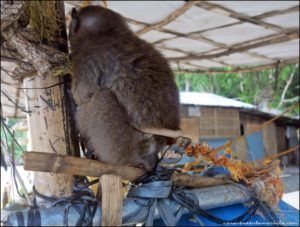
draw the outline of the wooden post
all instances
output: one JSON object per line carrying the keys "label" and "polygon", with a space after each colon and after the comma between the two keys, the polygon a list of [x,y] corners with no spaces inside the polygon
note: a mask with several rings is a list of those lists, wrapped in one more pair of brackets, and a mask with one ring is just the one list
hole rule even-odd
{"label": "wooden post", "polygon": [[107,174],[100,177],[100,179],[99,183],[101,184],[102,198],[101,197],[102,204],[102,208],[101,212],[102,214],[101,221],[101,225],[104,226],[120,226],[122,223],[122,205],[123,200],[122,189],[122,180],[119,176]]}
{"label": "wooden post", "polygon": [[[29,150],[42,150],[43,152],[61,154],[67,154],[67,147],[66,142],[67,138],[65,129],[64,128],[64,110],[62,107],[62,100],[63,96],[61,86],[57,86],[52,88],[41,90],[26,90],[26,102],[27,110],[32,112],[27,115],[30,146]],[[62,196],[71,195],[73,184],[73,175],[34,172],[34,184],[38,192],[50,196]],[[59,82],[59,78],[54,78],[52,75],[45,78],[35,77],[24,79],[24,87],[46,87]]]}
{"label": "wooden post", "polygon": [[[65,82],[66,78],[62,76],[46,75],[36,75],[32,77],[24,79],[24,87],[29,88],[36,88],[34,89],[26,89],[26,108],[28,112],[27,117],[28,124],[29,150],[39,150],[47,153],[66,154],[74,154],[77,149],[76,141],[74,138],[75,134],[70,111]],[[73,184],[73,175],[35,172],[34,175],[34,184],[38,192],[50,196],[54,196],[58,197],[63,196],[68,196],[72,194]],[[67,52],[67,39],[64,15],[64,6],[62,1],[58,1],[54,3],[57,10],[57,16],[60,20],[60,29],[57,33],[56,37],[61,40],[65,40],[65,44],[60,45],[59,49],[62,51]],[[46,89],[40,89],[45,87],[49,87]]]}

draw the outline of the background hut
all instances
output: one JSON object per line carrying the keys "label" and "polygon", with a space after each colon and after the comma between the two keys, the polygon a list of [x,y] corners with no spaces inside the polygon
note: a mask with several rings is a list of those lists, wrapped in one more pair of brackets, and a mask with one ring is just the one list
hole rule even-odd
{"label": "background hut", "polygon": [[[255,127],[261,125],[272,118],[276,115],[258,110],[255,106],[228,98],[208,93],[186,92],[180,92],[181,106],[181,127],[184,134],[189,137],[195,142],[208,142],[211,146],[216,147],[226,143],[227,140],[232,139],[245,134]],[[234,148],[237,152],[238,158],[245,160],[260,160],[297,145],[297,129],[299,133],[299,119],[290,117],[283,117],[260,129],[262,130],[253,133],[235,144]],[[289,156],[289,160],[285,160],[285,164],[290,164],[299,165],[299,157],[296,151],[293,156]]]}

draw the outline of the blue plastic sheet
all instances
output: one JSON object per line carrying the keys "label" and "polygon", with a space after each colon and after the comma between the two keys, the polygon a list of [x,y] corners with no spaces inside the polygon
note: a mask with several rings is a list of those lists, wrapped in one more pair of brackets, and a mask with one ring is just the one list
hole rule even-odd
{"label": "blue plastic sheet", "polygon": [[[279,204],[280,211],[276,213],[280,221],[279,225],[286,226],[299,226],[299,211],[281,200]],[[236,204],[229,206],[223,207],[207,210],[212,214],[222,218],[228,220],[232,219],[240,215],[248,209],[242,204]],[[258,213],[247,223],[243,223],[242,226],[264,226],[266,225],[271,227],[272,223],[267,223]],[[200,226],[193,218],[191,214],[187,214],[182,216],[177,225],[178,226]],[[203,217],[198,216],[202,223],[206,226],[222,226],[210,221]],[[164,226],[162,220],[157,220],[154,222],[154,226]],[[235,225],[232,224],[224,225],[226,226],[240,226],[238,223]]]}

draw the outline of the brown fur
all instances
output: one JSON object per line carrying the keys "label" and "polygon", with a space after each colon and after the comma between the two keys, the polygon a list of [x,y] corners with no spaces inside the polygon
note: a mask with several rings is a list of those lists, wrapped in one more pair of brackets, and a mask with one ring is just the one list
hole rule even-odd
{"label": "brown fur", "polygon": [[120,15],[110,10],[97,6],[89,6],[78,11],[72,11],[72,22],[70,26],[70,37],[74,75],[72,82],[72,92],[77,106],[76,120],[78,129],[81,134],[88,142],[88,148],[94,151],[96,156],[100,160],[117,164],[125,164],[133,166],[143,165],[150,172],[155,166],[157,159],[157,154],[166,142],[164,138],[157,136],[152,136],[139,132],[135,128],[165,128],[175,130],[179,130],[179,102],[177,89],[172,72],[166,60],[149,44],[141,40],[130,31]]}

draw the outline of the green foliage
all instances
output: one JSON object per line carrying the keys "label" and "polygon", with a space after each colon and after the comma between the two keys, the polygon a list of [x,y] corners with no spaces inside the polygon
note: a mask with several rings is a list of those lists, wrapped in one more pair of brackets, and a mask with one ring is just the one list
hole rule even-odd
{"label": "green foliage", "polygon": [[[15,143],[13,145],[13,137],[8,133],[5,134],[4,130],[4,126],[2,126],[1,129],[1,141],[2,139],[4,143],[6,143],[6,139],[7,137],[9,152],[13,152],[14,150],[15,159],[16,159],[18,163],[22,162],[21,155],[22,157],[23,151],[21,150],[26,150],[26,145],[21,145],[22,149],[19,146]],[[16,130],[14,135],[15,139],[19,142],[22,140],[26,140],[27,135],[27,131],[20,131]],[[13,119],[11,118],[6,120],[7,125],[10,129],[15,125],[21,122],[21,120],[19,119]],[[9,131],[13,132],[12,130]]]}
{"label": "green foliage", "polygon": [[[265,70],[256,72],[238,73],[220,74],[213,74],[207,75],[203,74],[199,75],[195,74],[176,74],[176,81],[180,91],[208,92],[213,93],[230,98],[253,104],[258,105],[263,101],[267,101],[269,108],[277,108],[282,110],[293,105],[294,107],[291,112],[291,115],[299,115],[299,104],[297,107],[294,103],[299,103],[299,64],[294,65],[288,65],[278,69],[278,72],[274,69]],[[285,102],[281,102],[283,92],[286,86],[288,81],[293,73],[294,73],[293,79],[291,83],[288,87],[287,91],[284,97]]]}

